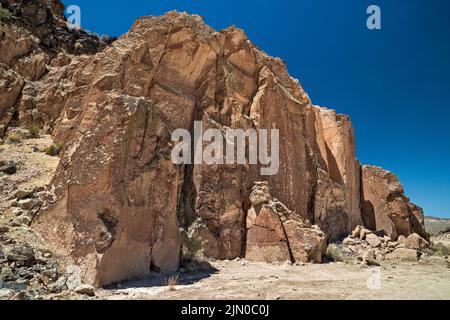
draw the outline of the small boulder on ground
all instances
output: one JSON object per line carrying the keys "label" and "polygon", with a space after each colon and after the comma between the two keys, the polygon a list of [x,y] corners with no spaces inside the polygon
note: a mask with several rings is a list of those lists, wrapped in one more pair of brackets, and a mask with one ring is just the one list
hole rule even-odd
{"label": "small boulder on ground", "polygon": [[89,296],[95,296],[95,289],[94,287],[90,285],[82,284],[75,288],[75,293],[76,293]]}
{"label": "small boulder on ground", "polygon": [[419,235],[415,233],[407,237],[405,244],[407,248],[414,249],[416,250],[428,248],[430,245],[428,241],[427,241]]}
{"label": "small boulder on ground", "polygon": [[393,251],[393,252],[386,255],[385,259],[389,261],[412,262],[417,262],[419,259],[419,254],[417,250],[410,249],[404,248],[399,248]]}

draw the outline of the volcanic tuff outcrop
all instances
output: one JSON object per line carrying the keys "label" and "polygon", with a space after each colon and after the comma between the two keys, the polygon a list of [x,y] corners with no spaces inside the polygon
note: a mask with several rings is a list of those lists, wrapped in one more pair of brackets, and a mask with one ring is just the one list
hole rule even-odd
{"label": "volcanic tuff outcrop", "polygon": [[[173,271],[179,267],[181,240],[179,228],[191,229],[202,239],[208,256],[219,259],[246,257],[256,260],[286,259],[294,261],[320,262],[326,242],[342,239],[363,222],[370,228],[393,237],[423,230],[422,212],[405,198],[400,187],[392,188],[390,176],[359,165],[355,155],[355,137],[349,118],[334,111],[313,105],[297,80],[290,77],[283,62],[267,55],[250,42],[242,30],[233,27],[217,32],[205,25],[200,16],[172,12],[159,17],[139,18],[129,32],[102,50],[102,42],[97,38],[89,38],[99,45],[76,56],[65,52],[47,55],[47,46],[28,43],[29,30],[11,31],[18,23],[2,20],[0,44],[2,84],[0,88],[0,123],[6,128],[17,123],[31,121],[39,122],[64,148],[59,167],[48,189],[52,194],[31,224],[54,251],[64,257],[67,263],[80,266],[82,279],[87,283],[102,285],[147,274],[151,271]],[[280,170],[275,176],[261,176],[257,165],[173,165],[170,156],[172,148],[171,133],[180,127],[192,131],[194,121],[202,121],[203,128],[280,129]],[[12,46],[5,34],[24,33],[23,45]],[[60,9],[59,1],[8,1],[24,5],[53,3]],[[38,65],[40,51],[45,52],[45,67],[28,68]],[[34,62],[22,69],[20,61],[24,54]],[[262,192],[265,198],[260,203],[255,196]]]}

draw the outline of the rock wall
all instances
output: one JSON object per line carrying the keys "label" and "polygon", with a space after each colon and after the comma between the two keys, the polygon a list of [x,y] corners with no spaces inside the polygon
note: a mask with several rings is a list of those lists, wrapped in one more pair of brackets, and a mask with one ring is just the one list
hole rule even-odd
{"label": "rock wall", "polygon": [[362,166],[362,216],[364,223],[369,229],[377,231],[386,235],[395,240],[400,236],[407,237],[415,232],[428,240],[429,237],[425,230],[423,209],[411,203],[409,199],[404,195],[404,190],[397,177],[393,174],[381,168],[372,166]]}
{"label": "rock wall", "polygon": [[[297,80],[290,77],[282,60],[268,56],[249,41],[243,31],[233,27],[217,32],[205,25],[200,16],[172,12],[159,17],[139,18],[129,32],[94,55],[49,54],[39,45],[29,44],[30,34],[21,29],[26,36],[12,52],[4,35],[0,44],[0,55],[11,70],[4,70],[8,97],[0,106],[1,120],[5,129],[15,121],[33,120],[42,124],[64,148],[60,165],[49,189],[52,194],[33,222],[33,227],[67,263],[81,266],[81,278],[87,283],[101,285],[148,274],[152,271],[172,271],[178,268],[181,250],[180,227],[202,238],[207,256],[222,259],[241,257],[264,261],[282,260],[320,262],[326,241],[341,240],[363,221],[378,229],[376,216],[383,218],[397,209],[393,206],[386,208],[376,204],[390,195],[384,192],[366,193],[367,188],[381,182],[369,180],[356,159],[353,128],[347,116],[313,105]],[[172,149],[171,133],[179,127],[194,132],[194,121],[201,121],[203,133],[211,127],[223,131],[228,128],[251,129],[278,129],[280,138],[280,165],[277,175],[261,176],[261,165],[174,165],[169,157]],[[17,59],[21,52],[30,52],[30,47],[51,57],[44,70],[36,66],[32,74],[16,76],[21,69]],[[410,215],[407,229],[401,218],[390,225],[390,232],[404,233],[422,227],[421,210],[408,204]],[[360,211],[361,194],[365,205],[372,200],[375,214]],[[16,28],[18,23],[2,23],[2,28]],[[29,1],[22,1],[22,7],[28,5]],[[25,85],[20,78],[28,78]],[[34,61],[41,61],[33,54]]]}
{"label": "rock wall", "polygon": [[[77,56],[87,54],[92,55],[104,49],[104,48],[115,39],[106,37],[101,39],[82,30],[68,30],[63,13],[64,5],[58,0],[47,1],[41,0],[1,0],[0,3],[3,10],[8,10],[10,17],[0,17],[0,68],[1,78],[4,82],[0,90],[7,90],[3,95],[0,104],[0,138],[3,137],[8,126],[32,122],[44,126],[57,117],[58,113],[47,109],[54,109],[51,105],[53,101],[46,99],[47,108],[38,105],[45,99],[35,96],[42,93],[43,89],[38,87],[44,85],[47,95],[54,94],[53,90],[60,85],[61,76],[53,81],[39,81],[50,71],[64,63],[68,63]],[[66,93],[68,88],[64,87]]]}
{"label": "rock wall", "polygon": [[320,263],[326,250],[326,236],[317,226],[313,226],[309,223],[302,220],[300,216],[290,210],[282,203],[277,199],[271,196],[269,187],[267,182],[256,182],[250,195],[250,201],[252,205],[248,212],[246,225],[247,231],[247,237],[245,258],[252,260],[270,262],[284,262],[286,261],[307,263],[312,262]]}

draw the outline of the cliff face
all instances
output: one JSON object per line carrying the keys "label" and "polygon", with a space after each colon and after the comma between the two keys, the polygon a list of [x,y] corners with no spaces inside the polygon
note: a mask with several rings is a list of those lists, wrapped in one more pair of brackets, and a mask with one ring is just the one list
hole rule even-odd
{"label": "cliff face", "polygon": [[[66,25],[63,14],[64,6],[59,0],[46,1],[42,0],[0,0],[3,14],[0,18],[0,72],[4,81],[0,90],[2,97],[0,104],[0,137],[4,136],[6,128],[11,125],[17,125],[24,122],[33,122],[47,125],[52,118],[44,107],[39,107],[40,99],[36,97],[37,91],[43,91],[35,88],[41,85],[40,79],[51,70],[60,65],[64,61],[69,61],[75,56],[83,54],[93,54],[104,49],[113,40],[109,38],[100,39],[81,30],[69,30]],[[57,84],[53,83],[46,88],[51,92]]]}
{"label": "cliff face", "polygon": [[[203,241],[206,255],[221,259],[245,257],[257,260],[320,261],[325,242],[342,239],[364,221],[369,226],[393,237],[420,229],[423,223],[418,209],[408,203],[409,222],[409,228],[403,228],[404,220],[394,207],[377,206],[390,194],[365,192],[375,184],[362,170],[363,183],[361,189],[361,169],[355,155],[355,138],[350,119],[333,111],[313,105],[297,80],[290,77],[282,61],[268,56],[251,43],[242,31],[233,27],[217,33],[206,25],[199,16],[171,12],[163,16],[139,18],[127,34],[96,54],[71,55],[64,53],[53,55],[43,74],[33,77],[21,72],[16,62],[4,61],[1,71],[6,80],[2,95],[0,121],[7,128],[13,118],[18,121],[37,120],[65,146],[60,165],[49,189],[54,193],[33,222],[33,227],[57,253],[66,258],[67,263],[80,265],[85,282],[102,285],[138,276],[145,276],[151,271],[173,271],[179,267],[181,241],[179,228],[190,229]],[[179,127],[193,132],[194,121],[201,121],[203,133],[208,129],[280,129],[279,174],[262,177],[258,165],[174,165],[170,157],[172,148],[171,133]],[[255,201],[255,182],[271,194],[261,202]],[[0,41],[0,52],[8,51],[8,41]],[[389,228],[379,227],[381,219],[390,220]],[[13,55],[19,56],[21,50],[15,49]],[[403,200],[402,190],[395,194]],[[15,24],[7,23],[5,28],[12,28]],[[374,209],[368,213],[369,202]],[[362,193],[363,215],[360,210]]]}
{"label": "cliff face", "polygon": [[362,166],[362,216],[364,223],[369,229],[383,232],[394,240],[399,236],[408,236],[414,232],[427,239],[429,237],[425,230],[424,222],[424,214],[422,209],[414,204],[404,195],[404,190],[397,177],[393,174],[381,168],[372,166]]}

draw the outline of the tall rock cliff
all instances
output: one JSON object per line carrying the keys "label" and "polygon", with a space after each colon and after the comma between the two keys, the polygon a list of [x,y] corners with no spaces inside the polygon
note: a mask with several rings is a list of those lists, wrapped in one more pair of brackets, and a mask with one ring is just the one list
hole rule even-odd
{"label": "tall rock cliff", "polygon": [[[139,18],[129,32],[102,50],[102,41],[96,49],[75,55],[62,52],[52,55],[43,72],[31,75],[21,71],[17,58],[30,50],[28,44],[9,53],[7,37],[1,37],[0,50],[4,64],[0,70],[4,76],[0,120],[5,129],[16,122],[36,120],[64,146],[60,165],[48,190],[52,195],[33,221],[33,228],[67,263],[80,266],[82,279],[91,284],[102,285],[148,274],[152,271],[173,271],[179,267],[181,240],[179,228],[193,231],[203,242],[207,256],[221,259],[243,257],[264,260],[320,261],[325,242],[342,239],[363,222],[374,229],[380,230],[378,221],[389,219],[395,227],[384,231],[393,237],[413,231],[423,225],[419,209],[408,203],[408,209],[416,218],[409,229],[403,228],[404,221],[393,214],[394,207],[377,205],[377,201],[384,202],[389,193],[366,192],[375,183],[362,171],[355,155],[355,137],[349,118],[334,111],[313,105],[297,80],[290,77],[282,60],[268,56],[254,45],[241,30],[233,27],[217,32],[205,25],[200,16],[171,12],[159,17]],[[201,122],[203,133],[208,129],[279,129],[279,172],[272,176],[261,176],[261,165],[175,165],[171,160],[171,132],[181,128],[194,133],[194,121]],[[264,201],[258,201],[256,184],[268,192]],[[14,28],[17,22],[2,22],[2,28]],[[37,44],[35,50],[47,52]],[[396,195],[403,199],[402,189]]]}

